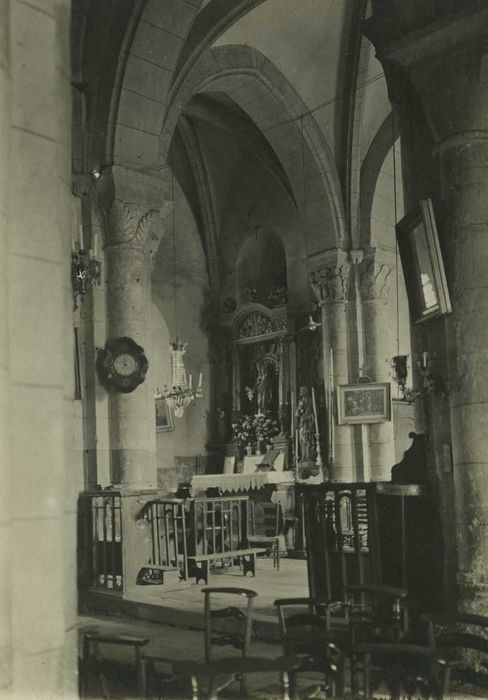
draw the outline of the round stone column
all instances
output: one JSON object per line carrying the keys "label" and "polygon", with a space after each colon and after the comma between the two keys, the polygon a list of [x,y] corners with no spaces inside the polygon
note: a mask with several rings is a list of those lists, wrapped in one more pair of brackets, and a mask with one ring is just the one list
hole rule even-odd
{"label": "round stone column", "polygon": [[466,133],[441,144],[439,150],[442,177],[443,233],[445,241],[444,250],[451,290],[453,311],[447,331],[450,401],[457,527],[458,581],[463,603],[468,608],[488,615],[488,447],[488,288],[486,283],[488,266],[488,130],[483,135]]}
{"label": "round stone column", "polygon": [[[150,302],[150,281],[151,261],[147,249],[147,241],[160,234],[154,230],[162,227],[163,223],[157,211],[144,212],[140,207],[129,206],[119,200],[115,200],[109,212],[106,233],[105,251],[107,268],[108,292],[107,298],[108,312],[108,335],[110,339],[129,337],[146,350],[147,345]],[[150,395],[155,389],[142,382],[131,394],[110,390],[110,449],[112,482],[122,488],[138,489],[155,487],[157,482],[154,450],[149,449],[152,443],[151,436],[154,431],[154,402]]]}
{"label": "round stone column", "polygon": [[[322,266],[311,274],[311,283],[322,310],[322,336],[325,392],[327,397],[332,389],[332,400],[328,410],[332,417],[332,429],[328,438],[328,479],[340,482],[349,482],[355,480],[355,469],[351,425],[337,425],[336,398],[337,385],[349,383],[348,354],[347,312],[350,275],[350,263],[345,252],[338,250],[324,257]],[[333,368],[332,377],[330,377],[331,359],[331,351]]]}
{"label": "round stone column", "polygon": [[[393,265],[381,261],[376,253],[366,258],[361,265],[360,276],[360,290],[363,308],[364,339],[366,374],[375,382],[391,382],[391,360],[395,353],[396,312],[390,294],[391,281],[394,275]],[[384,422],[368,425],[371,481],[389,481],[391,477],[391,469],[395,462],[395,453],[393,421]]]}
{"label": "round stone column", "polygon": [[[395,90],[404,104],[403,125],[407,130],[415,121],[427,123],[435,143],[434,152],[411,163],[410,179],[421,177],[422,172],[432,167],[432,157],[437,158],[440,175],[439,192],[431,192],[452,304],[452,313],[445,320],[454,487],[454,509],[456,518],[459,608],[488,615],[488,426],[488,287],[486,282],[488,266],[488,89],[488,52],[486,48],[488,9],[484,4],[473,4],[472,8],[451,8],[448,15],[435,16],[442,4],[434,12],[432,24],[426,24],[426,17],[419,8],[412,10],[416,31],[398,15],[395,30],[398,41],[392,42],[392,36],[375,7],[365,29],[373,41],[389,82],[390,93]],[[421,107],[414,107],[417,99]]]}

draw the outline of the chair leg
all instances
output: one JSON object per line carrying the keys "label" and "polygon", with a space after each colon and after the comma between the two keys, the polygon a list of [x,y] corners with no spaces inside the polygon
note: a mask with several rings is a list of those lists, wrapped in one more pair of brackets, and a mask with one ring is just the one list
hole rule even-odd
{"label": "chair leg", "polygon": [[104,673],[100,673],[98,677],[100,686],[101,693],[103,698],[107,700],[110,700],[110,696],[107,679]]}
{"label": "chair leg", "polygon": [[280,569],[280,542],[278,538],[276,541],[276,566],[278,572]]}

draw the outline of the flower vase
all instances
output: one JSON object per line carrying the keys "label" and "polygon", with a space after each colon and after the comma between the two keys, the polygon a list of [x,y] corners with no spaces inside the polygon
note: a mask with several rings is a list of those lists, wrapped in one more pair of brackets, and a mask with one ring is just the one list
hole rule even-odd
{"label": "flower vase", "polygon": [[252,445],[248,444],[250,445],[245,445],[244,450],[245,448],[245,453],[247,456],[251,456],[252,454]]}
{"label": "flower vase", "polygon": [[266,445],[266,451],[269,452],[272,450],[273,450],[273,444],[271,442],[267,442]]}

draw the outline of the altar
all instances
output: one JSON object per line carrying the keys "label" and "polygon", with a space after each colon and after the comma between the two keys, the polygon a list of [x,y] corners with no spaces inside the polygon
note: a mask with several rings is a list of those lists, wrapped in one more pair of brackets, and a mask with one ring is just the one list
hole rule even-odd
{"label": "altar", "polygon": [[237,473],[229,473],[198,475],[194,475],[191,482],[191,498],[207,495],[220,495],[237,494],[246,496],[255,503],[269,503],[281,506],[281,520],[282,551],[294,549],[294,530],[296,517],[295,506],[295,473],[290,470],[283,470],[284,453],[280,452],[270,465],[266,461],[266,456],[258,455],[246,457],[240,465],[241,471]]}
{"label": "altar", "polygon": [[276,471],[232,474],[195,475],[192,479],[191,486],[191,493],[192,497],[201,495],[208,489],[219,489],[222,493],[237,492],[245,492],[262,489],[265,485],[294,484],[294,472],[287,470],[287,471],[277,472]]}

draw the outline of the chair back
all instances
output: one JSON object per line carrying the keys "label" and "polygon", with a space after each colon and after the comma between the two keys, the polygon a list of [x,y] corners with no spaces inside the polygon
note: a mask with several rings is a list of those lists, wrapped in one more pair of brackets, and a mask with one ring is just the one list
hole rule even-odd
{"label": "chair back", "polygon": [[352,628],[357,640],[366,641],[379,641],[383,642],[405,640],[409,630],[409,613],[407,605],[407,592],[401,588],[372,584],[359,584],[346,587],[345,592],[346,601],[348,605]]}
{"label": "chair back", "polygon": [[269,503],[265,502],[257,502],[250,500],[250,536],[278,537],[281,533],[283,526],[283,521],[280,504]]}
{"label": "chair back", "polygon": [[312,598],[290,598],[274,600],[278,611],[282,646],[285,654],[300,654],[304,656],[300,670],[318,672],[324,675],[326,688],[332,688],[342,691],[344,684],[344,673],[343,656],[336,642],[338,637],[330,628],[330,617],[328,608]]}
{"label": "chair back", "polygon": [[[212,649],[213,645],[230,646],[240,650],[243,657],[247,657],[252,633],[252,621],[253,601],[257,594],[254,590],[234,587],[207,587],[202,589],[205,597],[204,605],[205,659],[208,663],[212,658]],[[233,598],[234,600],[244,602],[244,608],[237,605],[229,605],[229,598]],[[226,632],[218,622],[226,618]],[[229,619],[236,622],[229,632]]]}
{"label": "chair back", "polygon": [[[445,660],[434,650],[428,647],[399,643],[369,644],[359,644],[356,650],[357,658],[363,663],[355,666],[355,673],[361,666],[363,675],[363,686],[361,696],[367,698],[378,697],[395,699],[417,697],[426,699],[441,700],[444,696],[446,685],[447,665]],[[355,688],[361,688],[360,679],[355,679]]]}
{"label": "chair back", "polygon": [[451,690],[468,695],[476,695],[482,691],[484,697],[488,697],[488,617],[470,614],[443,614],[425,615],[421,617],[427,624],[427,635],[430,646],[448,659],[448,670],[447,691]]}

